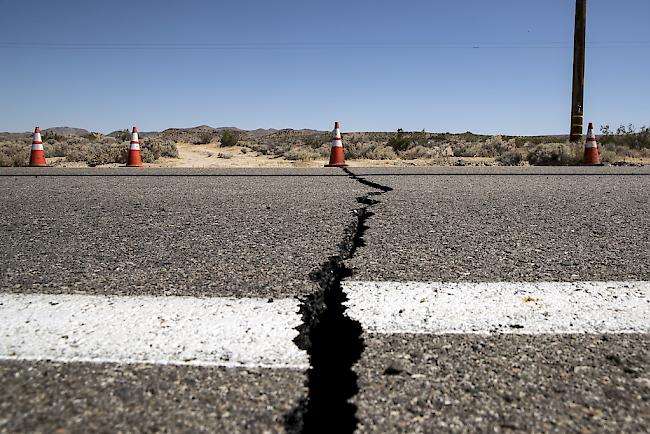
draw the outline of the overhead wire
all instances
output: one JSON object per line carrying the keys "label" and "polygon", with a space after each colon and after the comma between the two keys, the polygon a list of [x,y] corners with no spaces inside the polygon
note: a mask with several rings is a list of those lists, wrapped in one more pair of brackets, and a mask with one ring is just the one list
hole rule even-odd
{"label": "overhead wire", "polygon": [[[572,42],[509,43],[340,43],[324,42],[292,43],[284,42],[268,43],[250,42],[200,43],[195,42],[181,43],[110,43],[96,42],[92,43],[60,42],[0,42],[0,49],[45,49],[68,50],[285,50],[350,49],[568,49],[573,47]],[[600,41],[588,43],[587,46],[593,48],[645,48],[650,47],[650,41]]]}

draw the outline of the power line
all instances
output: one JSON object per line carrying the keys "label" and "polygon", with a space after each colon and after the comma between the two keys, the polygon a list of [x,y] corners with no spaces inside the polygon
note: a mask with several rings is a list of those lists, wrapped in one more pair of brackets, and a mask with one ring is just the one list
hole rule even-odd
{"label": "power line", "polygon": [[[0,42],[0,49],[43,49],[66,50],[286,50],[345,49],[568,49],[573,48],[573,42],[512,43],[323,43],[319,42],[309,43],[258,43],[254,42],[246,43],[77,43],[55,42]],[[635,48],[650,48],[650,41],[600,41],[587,43],[588,47],[596,49]]]}

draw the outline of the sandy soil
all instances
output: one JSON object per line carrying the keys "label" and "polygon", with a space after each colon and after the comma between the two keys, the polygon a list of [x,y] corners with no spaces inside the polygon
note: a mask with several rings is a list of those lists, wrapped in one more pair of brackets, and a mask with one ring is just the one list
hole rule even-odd
{"label": "sandy soil", "polygon": [[[288,167],[309,168],[322,167],[329,162],[326,158],[307,161],[290,161],[285,158],[271,155],[260,155],[255,151],[240,146],[230,147],[221,147],[217,144],[198,145],[185,143],[178,143],[179,158],[161,158],[154,163],[142,163],[145,167],[190,168],[277,168]],[[452,165],[462,159],[466,165],[489,164],[494,164],[494,159],[488,158],[453,158],[449,159],[427,160],[422,159],[414,160],[373,160],[363,159],[346,161],[352,167],[418,166],[445,165]],[[48,165],[56,167],[66,167],[71,168],[88,167],[85,162],[67,162],[64,157],[54,157],[48,159]],[[124,164],[115,163],[97,166],[102,168],[119,167]]]}

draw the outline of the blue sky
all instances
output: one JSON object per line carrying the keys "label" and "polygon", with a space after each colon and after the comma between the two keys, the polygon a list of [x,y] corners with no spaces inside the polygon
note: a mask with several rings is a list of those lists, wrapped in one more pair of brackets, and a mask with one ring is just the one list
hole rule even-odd
{"label": "blue sky", "polygon": [[[251,0],[225,1],[18,1],[0,0],[0,83],[0,131],[27,131],[36,126],[73,126],[104,132],[136,125],[143,131],[204,124],[245,128],[311,128],[329,130],[334,120],[340,120],[344,131],[413,130],[518,134],[566,134],[569,125],[574,9],[574,0],[431,0],[267,1]],[[649,0],[588,0],[588,44],[585,107],[586,122],[650,125],[650,35],[647,25],[650,14]]]}

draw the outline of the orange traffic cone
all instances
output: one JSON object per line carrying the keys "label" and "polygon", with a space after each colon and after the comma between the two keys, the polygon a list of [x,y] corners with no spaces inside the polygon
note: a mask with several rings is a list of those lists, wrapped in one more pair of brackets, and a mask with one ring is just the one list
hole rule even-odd
{"label": "orange traffic cone", "polygon": [[127,163],[126,166],[129,167],[142,167],[141,154],[140,145],[139,147],[138,131],[136,127],[133,127],[132,136],[128,153]]}
{"label": "orange traffic cone", "polygon": [[345,162],[341,136],[339,122],[335,122],[334,135],[332,143],[330,158],[329,164],[325,165],[325,167],[345,167],[349,166]]}
{"label": "orange traffic cone", "polygon": [[589,122],[587,136],[585,146],[583,162],[584,165],[600,165],[599,153],[595,135],[593,131],[593,124]]}
{"label": "orange traffic cone", "polygon": [[46,162],[44,150],[41,135],[40,128],[36,126],[33,140],[30,157],[30,161],[29,165],[33,167],[46,167]]}

